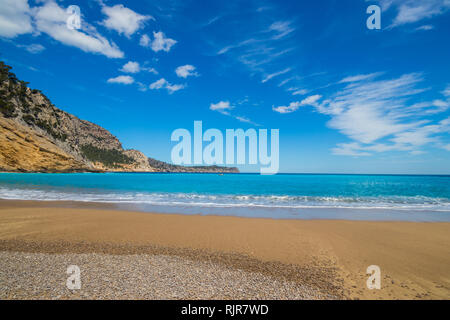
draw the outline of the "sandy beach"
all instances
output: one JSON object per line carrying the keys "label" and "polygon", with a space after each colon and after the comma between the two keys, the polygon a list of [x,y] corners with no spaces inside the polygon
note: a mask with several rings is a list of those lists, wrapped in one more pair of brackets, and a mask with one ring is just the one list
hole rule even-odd
{"label": "sandy beach", "polygon": [[[189,215],[175,215],[114,210],[113,205],[54,202],[8,201],[2,199],[0,206],[0,299],[69,299],[73,298],[102,299],[246,299],[450,299],[450,223],[384,222],[333,220],[285,220]],[[67,265],[80,265],[83,286],[81,290],[70,291],[65,286]],[[381,270],[381,290],[368,290],[366,284],[366,268],[371,265],[378,265]]]}

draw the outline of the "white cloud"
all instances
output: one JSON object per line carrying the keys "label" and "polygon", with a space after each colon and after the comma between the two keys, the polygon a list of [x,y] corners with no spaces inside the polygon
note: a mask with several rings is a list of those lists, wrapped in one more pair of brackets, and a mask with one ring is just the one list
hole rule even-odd
{"label": "white cloud", "polygon": [[268,81],[273,78],[278,76],[289,72],[290,70],[291,72],[291,68],[287,68],[281,71],[270,74],[265,77],[262,81],[262,83],[264,83]]}
{"label": "white cloud", "polygon": [[327,123],[330,127],[338,130],[342,133],[357,141],[365,143],[370,143],[379,139],[405,130],[420,124],[418,123],[405,123],[400,121],[406,116],[402,112],[404,106],[401,100],[422,91],[414,89],[414,85],[422,80],[418,74],[408,74],[396,79],[389,80],[371,81],[360,83],[351,83],[341,91],[337,92],[333,98],[315,106],[318,112],[329,115],[333,118]]}
{"label": "white cloud", "polygon": [[332,150],[334,154],[345,155],[369,155],[375,152],[383,152],[392,150],[413,152],[422,146],[430,144],[439,145],[442,133],[450,131],[450,119],[446,119],[434,124],[425,116],[438,114],[448,110],[450,106],[448,101],[437,99],[430,102],[422,102],[414,104],[408,104],[409,99],[421,93],[426,89],[416,88],[423,80],[420,74],[406,74],[397,78],[386,80],[374,80],[370,78],[348,83],[345,87],[327,99],[319,103],[320,97],[312,96],[302,101],[302,103],[311,105],[320,113],[330,116],[331,118],[327,125],[348,137],[353,141],[349,143],[339,144]]}
{"label": "white cloud", "polygon": [[313,95],[304,99],[300,102],[292,102],[288,105],[290,106],[286,106],[272,107],[273,111],[284,114],[291,113],[297,111],[301,106],[312,105],[316,105],[318,100],[320,100],[322,96],[320,95]]}
{"label": "white cloud", "polygon": [[441,133],[446,133],[450,132],[450,118],[445,118],[447,119],[442,120],[436,124],[425,125],[421,127],[406,131],[398,134],[391,140],[399,145],[422,146],[434,142],[439,143],[439,137],[435,135]]}
{"label": "white cloud", "polygon": [[167,85],[168,82],[163,78],[160,79],[156,81],[151,84],[150,84],[149,88],[153,90],[158,90],[162,88]]}
{"label": "white cloud", "polygon": [[439,137],[435,135],[437,134],[450,131],[450,117],[433,125],[427,125],[396,134],[394,138],[389,140],[394,143],[389,144],[377,143],[368,145],[355,142],[338,144],[335,148],[332,149],[333,154],[340,155],[363,156],[368,156],[372,154],[371,152],[383,152],[395,150],[398,151],[409,151],[410,154],[417,155],[422,154],[425,152],[417,148],[419,148],[431,143],[435,143],[439,147],[446,149],[446,146],[439,142]]}
{"label": "white cloud", "polygon": [[198,76],[198,73],[196,72],[195,71],[196,68],[194,66],[190,65],[185,65],[183,66],[179,66],[175,71],[178,77],[186,78],[189,76]]}
{"label": "white cloud", "polygon": [[30,18],[31,11],[29,6],[27,0],[0,0],[0,37],[13,38],[22,34],[31,33],[33,30],[31,23],[31,16]]}
{"label": "white cloud", "polygon": [[290,106],[283,106],[273,107],[273,110],[279,113],[281,113],[283,114],[295,112],[301,105],[301,103],[297,101],[298,102],[292,102],[288,105]]}
{"label": "white cloud", "polygon": [[109,29],[116,30],[119,34],[123,34],[128,37],[129,37],[133,34],[138,30],[144,26],[145,22],[151,19],[155,20],[152,16],[139,14],[130,9],[125,7],[121,4],[119,4],[111,7],[105,6],[102,7],[102,13],[108,17],[102,21],[102,25]]}
{"label": "white cloud", "polygon": [[321,99],[322,96],[317,94],[308,97],[301,101],[301,105],[315,105],[317,101]]}
{"label": "white cloud", "polygon": [[167,83],[166,89],[168,90],[169,94],[173,94],[172,93],[185,88],[185,85],[179,84],[174,84],[174,85],[169,83],[168,85]]}
{"label": "white cloud", "polygon": [[137,73],[141,71],[141,70],[140,66],[138,62],[128,61],[120,70],[120,71],[128,73]]}
{"label": "white cloud", "polygon": [[404,108],[403,112],[406,114],[410,114],[412,115],[416,114],[423,115],[428,115],[437,114],[445,111],[450,108],[450,104],[449,102],[438,99],[437,99],[433,101],[427,101],[414,104],[410,106]]}
{"label": "white cloud", "polygon": [[118,71],[120,71],[128,73],[138,73],[142,71],[146,71],[154,74],[158,74],[158,71],[152,67],[147,67],[141,66],[138,62],[130,61],[129,61]]}
{"label": "white cloud", "polygon": [[134,83],[134,81],[133,77],[129,76],[126,76],[122,75],[120,76],[116,76],[118,77],[108,79],[107,82],[109,83],[126,84],[126,85]]}
{"label": "white cloud", "polygon": [[397,10],[397,14],[393,22],[389,27],[391,28],[407,24],[414,23],[440,15],[446,12],[450,7],[450,2],[447,0],[407,0],[409,1],[401,0],[380,0],[383,10],[387,10],[392,7],[395,7]]}
{"label": "white cloud", "polygon": [[213,104],[215,103],[211,103],[210,106],[210,110],[219,111],[231,110],[235,107],[231,106],[229,101],[220,101],[220,102]]}
{"label": "white cloud", "polygon": [[156,52],[162,51],[169,52],[172,46],[176,44],[178,42],[177,41],[173,39],[167,38],[163,32],[159,31],[160,32],[153,32],[153,36],[154,38],[152,42],[149,36],[145,34],[141,37],[140,41],[140,45],[145,47],[149,47],[150,46],[153,51]]}
{"label": "white cloud", "polygon": [[54,39],[66,45],[76,47],[86,52],[102,54],[110,58],[122,58],[124,54],[114,43],[109,41],[98,33],[94,27],[90,26],[87,22],[83,21],[81,23],[82,30],[72,30],[67,27],[66,22],[69,15],[66,11],[53,1],[47,1],[43,6],[33,8],[36,26],[37,30],[45,33]]}
{"label": "white cloud", "polygon": [[140,45],[144,47],[148,47],[151,41],[150,37],[146,34],[144,34],[140,39]]}
{"label": "white cloud", "polygon": [[152,50],[156,52],[161,51],[169,52],[172,46],[176,44],[177,41],[174,40],[169,38],[165,37],[164,33],[160,31],[161,32],[153,32],[154,39],[151,45]]}
{"label": "white cloud", "polygon": [[[450,106],[450,104],[449,102],[438,99],[432,102],[432,106],[434,106],[438,108],[438,112],[443,112],[447,110]],[[436,113],[435,111],[434,113]]]}
{"label": "white cloud", "polygon": [[177,91],[185,88],[185,85],[179,84],[172,84],[163,78],[162,78],[158,80],[149,85],[149,88],[152,90],[167,89],[169,93],[170,94],[171,94]]}
{"label": "white cloud", "polygon": [[437,138],[431,135],[436,132],[434,130],[438,128],[430,124],[430,126],[426,126],[412,129],[413,130],[397,133],[391,140],[397,144],[401,145],[405,145],[420,146],[433,142],[437,141]]}

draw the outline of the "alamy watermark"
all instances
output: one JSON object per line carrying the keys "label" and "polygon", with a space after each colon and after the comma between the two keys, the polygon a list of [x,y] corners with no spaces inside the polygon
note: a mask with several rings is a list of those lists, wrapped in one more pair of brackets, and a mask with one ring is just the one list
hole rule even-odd
{"label": "alamy watermark", "polygon": [[79,6],[75,5],[71,5],[67,8],[66,13],[69,14],[69,15],[66,21],[66,25],[68,29],[73,30],[77,29],[77,30],[81,28],[81,11]]}
{"label": "alamy watermark", "polygon": [[80,268],[76,265],[71,265],[67,268],[66,273],[71,276],[67,277],[66,286],[69,290],[80,290],[81,288],[81,272]]}
{"label": "alamy watermark", "polygon": [[[260,174],[274,174],[278,173],[279,167],[279,129],[270,129],[270,154],[269,156],[268,137],[268,129],[262,129],[256,130],[252,128],[245,131],[242,129],[226,129],[224,145],[224,137],[221,131],[217,129],[208,129],[203,134],[203,125],[202,121],[194,121],[194,131],[192,136],[189,130],[181,128],[173,131],[171,137],[171,141],[180,142],[172,148],[171,157],[172,163],[179,165],[242,165],[246,164],[251,165],[260,165]],[[203,147],[203,142],[209,142],[204,148]]]}
{"label": "alamy watermark", "polygon": [[370,290],[377,289],[381,289],[381,270],[379,266],[375,265],[371,265],[367,267],[366,272],[366,273],[370,275],[366,282],[367,288]]}
{"label": "alamy watermark", "polygon": [[381,29],[381,8],[377,5],[369,5],[365,13],[370,14],[366,22],[366,25],[369,30],[372,30],[377,29],[377,30]]}

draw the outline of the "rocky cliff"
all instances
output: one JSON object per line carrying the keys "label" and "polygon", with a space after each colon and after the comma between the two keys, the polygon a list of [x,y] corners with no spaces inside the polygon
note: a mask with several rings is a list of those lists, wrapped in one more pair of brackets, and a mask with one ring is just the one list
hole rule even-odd
{"label": "rocky cliff", "polygon": [[27,83],[17,79],[9,66],[0,61],[0,171],[19,172],[67,172],[100,171],[151,172],[238,172],[237,168],[210,166],[212,167],[192,167],[176,166],[146,157],[142,152],[135,150],[124,150],[120,141],[107,130],[93,123],[78,118],[55,107],[47,97],[39,90],[29,88]]}

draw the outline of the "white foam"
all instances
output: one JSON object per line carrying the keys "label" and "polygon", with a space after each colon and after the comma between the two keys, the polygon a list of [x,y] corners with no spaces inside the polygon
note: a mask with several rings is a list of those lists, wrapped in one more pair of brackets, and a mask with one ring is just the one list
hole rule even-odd
{"label": "white foam", "polygon": [[212,195],[191,193],[155,193],[133,192],[110,192],[95,190],[90,191],[85,189],[76,190],[72,189],[62,190],[51,189],[47,190],[23,188],[8,188],[2,187],[0,191],[0,198],[12,200],[59,201],[72,201],[114,203],[128,203],[169,206],[210,207],[224,208],[241,207],[282,208],[343,208],[376,209],[415,210],[421,211],[425,210],[450,212],[450,199],[420,196],[410,197],[402,196],[380,197],[329,197],[307,196],[267,195],[244,195],[216,194]]}

